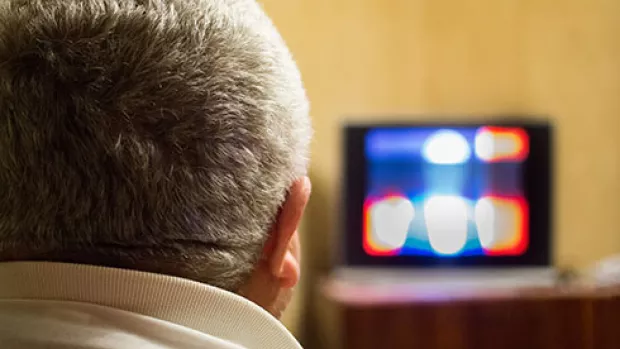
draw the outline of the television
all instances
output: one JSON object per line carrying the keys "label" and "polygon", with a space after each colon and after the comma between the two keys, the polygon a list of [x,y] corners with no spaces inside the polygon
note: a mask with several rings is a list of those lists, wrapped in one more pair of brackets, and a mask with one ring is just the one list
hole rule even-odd
{"label": "television", "polygon": [[343,230],[341,248],[342,264],[349,267],[411,267],[422,268],[445,267],[546,267],[551,265],[552,213],[552,126],[549,122],[531,121],[499,122],[415,122],[396,124],[354,124],[344,126]]}

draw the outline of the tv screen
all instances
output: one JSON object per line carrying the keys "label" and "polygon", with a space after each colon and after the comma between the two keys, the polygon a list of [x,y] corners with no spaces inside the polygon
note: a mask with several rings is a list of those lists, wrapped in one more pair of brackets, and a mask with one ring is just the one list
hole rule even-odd
{"label": "tv screen", "polygon": [[345,254],[348,263],[372,265],[545,265],[549,263],[550,219],[550,126],[545,124],[521,123],[504,124],[426,124],[350,126],[345,129],[346,184],[345,188],[346,224]]}

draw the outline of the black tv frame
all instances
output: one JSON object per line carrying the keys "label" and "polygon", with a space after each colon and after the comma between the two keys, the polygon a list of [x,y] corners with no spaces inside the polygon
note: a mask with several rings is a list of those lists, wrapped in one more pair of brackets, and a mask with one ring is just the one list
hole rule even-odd
{"label": "black tv frame", "polygon": [[[553,238],[553,192],[552,183],[554,166],[553,137],[553,124],[545,121],[480,121],[467,122],[431,122],[419,121],[395,123],[351,124],[343,126],[343,150],[342,213],[339,264],[348,267],[396,267],[429,268],[439,267],[448,268],[473,267],[542,267],[551,266],[553,262],[552,242]],[[432,127],[453,128],[478,126],[519,127],[525,129],[530,138],[530,154],[523,164],[524,177],[524,195],[529,204],[529,248],[522,256],[469,256],[447,257],[400,255],[394,256],[370,256],[363,250],[363,207],[367,185],[367,166],[364,152],[366,135],[369,130],[379,128],[401,128]]]}

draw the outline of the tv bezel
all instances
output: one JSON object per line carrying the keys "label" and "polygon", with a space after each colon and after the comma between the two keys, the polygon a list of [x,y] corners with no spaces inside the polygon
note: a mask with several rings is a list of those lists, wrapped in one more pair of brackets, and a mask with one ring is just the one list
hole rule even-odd
{"label": "tv bezel", "polygon": [[[418,121],[401,123],[348,124],[343,127],[343,203],[341,245],[339,257],[341,264],[350,267],[408,267],[423,268],[444,267],[448,268],[461,267],[547,267],[552,264],[553,256],[552,246],[553,228],[552,186],[553,170],[553,128],[551,123],[539,121],[443,122],[426,122]],[[365,140],[367,132],[372,129],[383,128],[388,129],[426,127],[449,128],[480,127],[484,126],[497,127],[516,127],[523,128],[529,136],[530,150],[528,157],[523,163],[523,186],[524,194],[529,206],[529,245],[525,253],[519,256],[457,256],[453,257],[404,255],[386,256],[370,256],[363,250],[363,207],[367,189],[367,163],[365,157]]]}

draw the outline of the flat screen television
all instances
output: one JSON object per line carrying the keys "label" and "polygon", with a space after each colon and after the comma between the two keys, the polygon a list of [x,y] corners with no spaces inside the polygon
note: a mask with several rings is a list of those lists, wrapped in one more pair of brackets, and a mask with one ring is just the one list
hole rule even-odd
{"label": "flat screen television", "polygon": [[551,264],[552,210],[552,126],[545,122],[522,121],[518,122],[425,123],[348,125],[344,127],[344,230],[342,248],[343,264],[347,266],[470,267],[502,266],[543,267]]}

